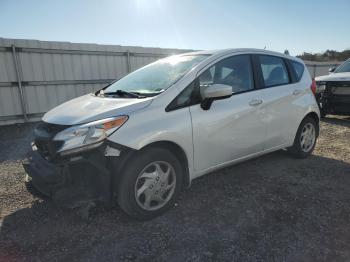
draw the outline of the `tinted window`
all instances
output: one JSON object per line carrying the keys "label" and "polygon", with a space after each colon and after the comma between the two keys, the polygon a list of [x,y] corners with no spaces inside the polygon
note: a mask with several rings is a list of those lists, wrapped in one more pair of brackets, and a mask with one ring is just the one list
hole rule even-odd
{"label": "tinted window", "polygon": [[265,87],[275,86],[280,85],[288,84],[289,82],[288,72],[285,64],[283,59],[279,57],[263,55],[259,56],[260,60],[261,68],[263,76]]}
{"label": "tinted window", "polygon": [[222,60],[211,67],[202,73],[199,77],[199,81],[200,87],[207,86],[214,84],[221,84],[230,85],[232,88],[232,92],[235,93],[251,90],[254,88],[253,80],[253,76],[251,63],[249,55],[240,55],[227,58]]}
{"label": "tinted window", "polygon": [[296,77],[297,77],[297,81],[299,81],[302,77],[304,70],[304,65],[298,62],[292,61],[292,65],[295,71]]}
{"label": "tinted window", "polygon": [[348,60],[346,61],[335,70],[334,73],[346,72],[350,72],[350,60]]}
{"label": "tinted window", "polygon": [[166,109],[166,111],[169,111],[189,106],[199,102],[195,93],[195,82],[193,82],[188,86],[171,102]]}

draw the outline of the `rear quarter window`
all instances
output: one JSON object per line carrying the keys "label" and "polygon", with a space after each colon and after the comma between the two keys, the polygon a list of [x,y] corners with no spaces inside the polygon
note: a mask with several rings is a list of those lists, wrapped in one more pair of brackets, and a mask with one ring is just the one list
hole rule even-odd
{"label": "rear quarter window", "polygon": [[283,58],[275,56],[265,55],[259,55],[260,65],[265,87],[269,87],[283,85],[290,83],[288,72],[286,65]]}
{"label": "rear quarter window", "polygon": [[295,75],[297,79],[297,81],[300,81],[301,77],[302,78],[304,71],[304,65],[301,63],[295,61],[291,61],[292,66],[295,72]]}

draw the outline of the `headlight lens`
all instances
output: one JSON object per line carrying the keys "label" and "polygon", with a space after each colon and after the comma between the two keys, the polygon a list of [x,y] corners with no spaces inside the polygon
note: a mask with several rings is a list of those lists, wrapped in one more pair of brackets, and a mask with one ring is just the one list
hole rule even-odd
{"label": "headlight lens", "polygon": [[103,140],[115,131],[120,127],[128,120],[128,116],[119,116],[117,117],[109,118],[92,122],[85,124],[71,127],[64,130],[59,133],[55,136],[53,140],[58,141],[64,141],[63,146],[57,151],[63,155],[73,153],[98,146]]}
{"label": "headlight lens", "polygon": [[324,82],[318,82],[316,83],[317,85],[316,93],[319,93],[325,91],[326,87],[326,83]]}

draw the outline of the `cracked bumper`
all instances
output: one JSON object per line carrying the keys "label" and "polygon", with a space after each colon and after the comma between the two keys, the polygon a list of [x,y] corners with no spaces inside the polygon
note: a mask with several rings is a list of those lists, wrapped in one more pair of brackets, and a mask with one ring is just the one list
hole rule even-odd
{"label": "cracked bumper", "polygon": [[[109,142],[105,142],[95,149],[87,151],[67,157],[55,159],[55,161],[49,161],[43,157],[39,153],[35,148],[31,151],[23,164],[25,170],[31,181],[30,184],[38,191],[52,200],[60,206],[72,207],[76,207],[91,201],[99,201],[111,205],[113,202],[116,186],[123,168],[135,150],[120,145]],[[36,193],[29,190],[30,193],[34,194]]]}
{"label": "cracked bumper", "polygon": [[45,159],[36,151],[31,151],[23,164],[24,169],[27,174],[31,179],[31,181],[35,188],[46,196],[51,197],[54,191],[60,184],[64,183],[64,167],[56,165],[50,162]]}
{"label": "cracked bumper", "polygon": [[104,145],[91,151],[79,155],[75,155],[70,158],[59,159],[54,162],[48,160],[44,158],[35,150],[31,151],[23,165],[24,168],[31,181],[32,186],[37,190],[61,206],[75,207],[87,202],[95,201],[110,202],[112,198],[111,175],[107,166],[107,157],[104,156]]}

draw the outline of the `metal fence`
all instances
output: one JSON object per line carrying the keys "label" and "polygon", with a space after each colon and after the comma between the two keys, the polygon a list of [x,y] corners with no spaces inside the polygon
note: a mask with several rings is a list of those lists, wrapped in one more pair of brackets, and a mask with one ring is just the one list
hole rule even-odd
{"label": "metal fence", "polygon": [[187,52],[188,50],[134,47],[110,45],[82,44],[63,42],[54,42],[31,40],[8,39],[0,38],[0,125],[37,120],[46,112],[52,108],[68,100],[99,89],[108,83],[160,58],[175,54]]}
{"label": "metal fence", "polygon": [[[0,38],[0,125],[39,120],[43,114],[52,108],[68,100],[99,89],[108,83],[125,75],[132,71],[156,60],[174,54],[183,53],[191,50],[133,47],[112,45],[83,44],[64,42],[55,42],[31,40],[8,39]],[[329,64],[308,64],[308,67],[312,76],[328,73]]]}
{"label": "metal fence", "polygon": [[308,69],[311,76],[311,77],[315,78],[315,77],[323,75],[327,75],[329,72],[329,68],[333,67],[334,66],[338,66],[342,63],[340,62],[318,62],[308,61],[304,61]]}

